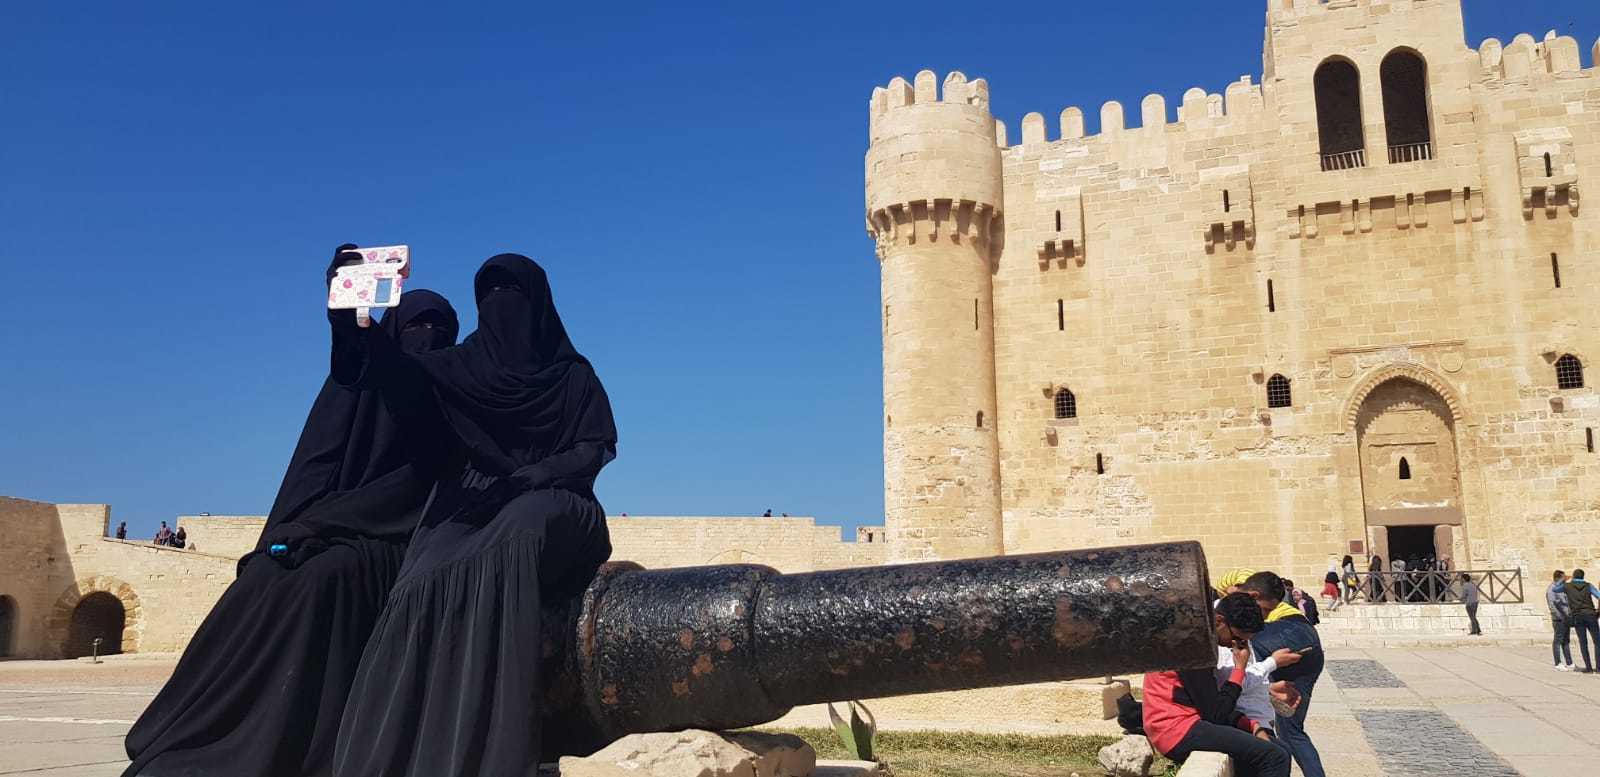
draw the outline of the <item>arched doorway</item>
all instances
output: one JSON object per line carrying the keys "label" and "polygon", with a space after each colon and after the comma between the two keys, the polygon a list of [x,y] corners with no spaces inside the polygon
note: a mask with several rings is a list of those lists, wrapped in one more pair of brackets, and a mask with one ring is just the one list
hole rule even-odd
{"label": "arched doorway", "polygon": [[8,657],[13,654],[15,648],[14,643],[18,619],[16,600],[7,595],[0,595],[0,658]]}
{"label": "arched doorway", "polygon": [[1373,553],[1388,559],[1399,558],[1408,562],[1429,557],[1454,560],[1454,543],[1463,523],[1459,468],[1455,433],[1456,407],[1428,381],[1405,375],[1382,377],[1359,400],[1355,417],[1365,521]]}
{"label": "arched doorway", "polygon": [[110,655],[122,653],[123,636],[126,625],[126,614],[122,602],[111,593],[96,591],[82,598],[73,610],[63,651],[66,658],[75,658],[89,655],[96,650],[93,644],[94,638],[101,638],[102,642],[98,649],[99,655]]}

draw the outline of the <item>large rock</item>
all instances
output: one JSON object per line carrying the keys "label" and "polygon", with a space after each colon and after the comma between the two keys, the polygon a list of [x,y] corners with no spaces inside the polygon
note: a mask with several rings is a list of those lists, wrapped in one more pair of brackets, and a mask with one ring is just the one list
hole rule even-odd
{"label": "large rock", "polygon": [[815,769],[815,752],[810,746],[794,736],[751,733],[721,735],[702,730],[688,730],[679,732],[629,735],[587,758],[565,757],[559,763],[561,777],[809,777]]}
{"label": "large rock", "polygon": [[1127,735],[1117,742],[1102,748],[1098,755],[1098,762],[1110,777],[1148,777],[1155,754],[1146,737],[1142,735]]}

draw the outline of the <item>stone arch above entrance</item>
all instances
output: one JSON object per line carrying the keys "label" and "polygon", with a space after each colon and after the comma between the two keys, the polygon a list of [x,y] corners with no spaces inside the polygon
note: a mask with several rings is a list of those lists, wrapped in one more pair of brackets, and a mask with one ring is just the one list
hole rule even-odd
{"label": "stone arch above entrance", "polygon": [[1438,395],[1448,409],[1452,422],[1458,424],[1464,422],[1465,414],[1458,393],[1439,375],[1419,365],[1406,364],[1385,366],[1374,370],[1359,382],[1346,404],[1344,412],[1344,428],[1355,431],[1362,407],[1369,396],[1380,386],[1392,380],[1401,379],[1420,384],[1430,389]]}
{"label": "stone arch above entrance", "polygon": [[1350,419],[1356,438],[1364,516],[1370,547],[1377,556],[1414,562],[1456,557],[1458,536],[1464,529],[1465,519],[1462,511],[1457,427],[1461,417],[1459,402],[1451,402],[1454,395],[1438,378],[1419,368],[1380,370],[1362,382]]}
{"label": "stone arch above entrance", "polygon": [[138,652],[143,631],[142,609],[139,598],[131,585],[117,578],[106,576],[92,576],[78,581],[66,589],[52,606],[47,621],[48,644],[62,657],[68,655],[73,632],[73,617],[84,600],[96,594],[108,595],[118,601],[122,607],[123,623],[120,645],[115,652]]}

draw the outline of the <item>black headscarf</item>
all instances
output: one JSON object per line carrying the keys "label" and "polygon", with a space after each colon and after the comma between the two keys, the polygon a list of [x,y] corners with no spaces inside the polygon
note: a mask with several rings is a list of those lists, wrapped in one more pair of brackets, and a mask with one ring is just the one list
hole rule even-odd
{"label": "black headscarf", "polygon": [[475,467],[494,476],[514,475],[526,487],[539,487],[556,481],[591,482],[602,466],[614,458],[617,434],[608,398],[588,360],[575,350],[555,308],[546,273],[528,257],[502,253],[488,260],[474,277],[479,313],[479,328],[456,347],[417,356],[417,361],[431,378],[442,413]]}
{"label": "black headscarf", "polygon": [[[436,441],[418,440],[413,430],[404,435],[377,392],[345,388],[330,379],[325,382],[312,407],[257,546],[259,552],[274,543],[315,538],[364,537],[401,540],[412,530],[434,479],[415,465],[419,450],[438,446]],[[407,290],[397,307],[387,312],[377,326],[409,353],[421,353],[453,345],[460,326],[455,311],[441,295],[425,289]]]}

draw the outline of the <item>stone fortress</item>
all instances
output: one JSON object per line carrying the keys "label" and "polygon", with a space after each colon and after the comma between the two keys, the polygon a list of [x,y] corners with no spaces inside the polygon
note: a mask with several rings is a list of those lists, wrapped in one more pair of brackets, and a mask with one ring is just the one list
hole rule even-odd
{"label": "stone fortress", "polygon": [[1533,591],[1551,568],[1600,564],[1600,398],[1583,368],[1600,358],[1600,212],[1581,197],[1585,175],[1600,177],[1600,74],[1582,66],[1578,41],[1554,34],[1466,46],[1460,0],[1269,0],[1260,84],[1245,76],[1218,94],[1190,88],[1173,114],[1162,95],[1143,98],[1135,128],[1115,101],[1100,107],[1098,134],[1087,134],[1082,109],[1023,116],[1019,142],[990,112],[987,82],[925,71],[872,91],[865,220],[881,261],[887,542],[895,561],[1190,538],[1203,540],[1213,565],[1280,569],[1313,584],[1341,555],[1440,555],[1459,569],[1521,568]]}
{"label": "stone fortress", "polygon": [[[1087,135],[1082,110],[1066,108],[1053,133],[1040,113],[1024,116],[1018,145],[988,110],[988,84],[956,73],[894,80],[871,96],[866,215],[883,271],[885,527],[862,527],[854,544],[809,518],[611,518],[615,556],[654,567],[749,562],[789,571],[1190,538],[1203,540],[1213,568],[1248,565],[1314,578],[1340,555],[1437,553],[1461,568],[1521,568],[1534,587],[1550,567],[1600,566],[1600,457],[1593,449],[1600,399],[1582,368],[1600,358],[1600,214],[1581,205],[1582,169],[1600,176],[1600,74],[1582,67],[1578,42],[1555,35],[1465,46],[1460,0],[1270,0],[1261,84],[1246,76],[1219,94],[1191,88],[1173,119],[1162,96],[1145,97],[1134,129],[1117,102],[1101,107],[1098,134]],[[0,656],[52,658],[88,654],[94,635],[117,634],[99,652],[181,650],[260,533],[261,517],[180,516],[193,544],[187,551],[107,538],[110,507],[0,499]]]}

